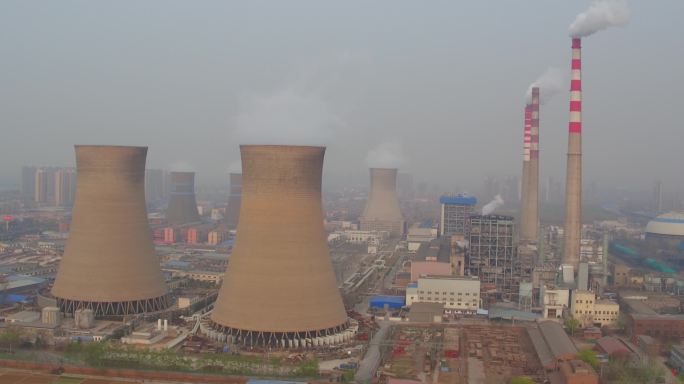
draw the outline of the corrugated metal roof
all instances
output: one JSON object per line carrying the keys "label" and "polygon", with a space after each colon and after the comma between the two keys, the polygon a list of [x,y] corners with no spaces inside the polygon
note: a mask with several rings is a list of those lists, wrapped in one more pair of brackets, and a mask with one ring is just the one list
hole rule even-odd
{"label": "corrugated metal roof", "polygon": [[533,344],[535,350],[539,358],[541,363],[544,367],[552,365],[554,363],[554,359],[552,354],[543,337],[539,329],[535,327],[530,327],[526,329]]}
{"label": "corrugated metal roof", "polygon": [[569,355],[574,355],[577,353],[577,349],[560,324],[554,321],[545,321],[539,323],[539,329],[554,358],[561,359]]}

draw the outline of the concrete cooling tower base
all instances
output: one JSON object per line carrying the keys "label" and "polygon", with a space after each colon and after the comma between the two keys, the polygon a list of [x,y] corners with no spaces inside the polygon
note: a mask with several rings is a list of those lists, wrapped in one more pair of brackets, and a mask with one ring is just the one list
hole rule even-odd
{"label": "concrete cooling tower base", "polygon": [[304,331],[294,332],[269,332],[245,330],[231,328],[207,321],[203,322],[200,328],[203,334],[214,341],[223,342],[229,342],[233,345],[238,345],[246,347],[261,346],[266,346],[274,348],[313,348],[327,346],[335,346],[353,340],[358,330],[358,323],[350,318],[347,322],[338,326],[321,330]]}
{"label": "concrete cooling tower base", "polygon": [[143,313],[149,314],[163,311],[170,306],[170,301],[167,294],[159,297],[148,299],[130,301],[110,302],[84,301],[57,298],[57,305],[65,314],[72,314],[80,309],[90,309],[99,316],[104,317],[117,317]]}

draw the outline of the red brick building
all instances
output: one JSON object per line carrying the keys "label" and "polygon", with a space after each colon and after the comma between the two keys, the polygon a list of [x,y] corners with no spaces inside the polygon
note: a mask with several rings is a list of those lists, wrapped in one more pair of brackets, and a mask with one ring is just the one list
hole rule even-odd
{"label": "red brick building", "polygon": [[670,340],[674,341],[684,339],[684,315],[652,315],[630,314],[628,327],[632,340],[635,341],[638,335],[647,335],[655,339],[664,340]]}

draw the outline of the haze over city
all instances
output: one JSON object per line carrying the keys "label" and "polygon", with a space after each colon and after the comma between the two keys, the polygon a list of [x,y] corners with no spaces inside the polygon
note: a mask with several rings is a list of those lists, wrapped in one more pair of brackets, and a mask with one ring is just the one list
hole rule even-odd
{"label": "haze over city", "polygon": [[[86,1],[44,2],[6,1],[0,5],[0,120],[3,160],[0,164],[0,184],[18,186],[18,168],[23,165],[73,165],[73,144],[118,144],[150,146],[148,168],[192,167],[201,184],[226,184],[228,170],[238,159],[239,143],[298,143],[327,145],[326,182],[336,184],[342,176],[362,184],[367,153],[384,142],[394,143],[402,149],[402,171],[451,191],[477,189],[485,176],[515,175],[519,172],[521,112],[528,86],[551,67],[563,74],[562,91],[546,102],[541,113],[542,175],[562,179],[565,166],[569,46],[568,25],[590,2],[413,2],[401,1],[325,3],[313,1],[283,2],[203,2],[189,8],[185,2],[167,1],[91,3]],[[649,191],[655,179],[681,185],[679,166],[684,158],[679,146],[684,137],[679,116],[684,78],[679,73],[684,64],[683,27],[677,20],[684,7],[680,0],[631,3],[631,23],[599,33],[586,40],[585,78],[584,143],[585,183]]]}

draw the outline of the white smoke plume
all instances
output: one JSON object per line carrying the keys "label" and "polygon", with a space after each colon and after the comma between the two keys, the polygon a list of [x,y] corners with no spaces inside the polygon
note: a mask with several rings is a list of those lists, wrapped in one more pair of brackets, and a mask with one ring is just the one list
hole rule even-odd
{"label": "white smoke plume", "polygon": [[180,161],[172,163],[169,167],[169,171],[174,172],[195,172],[194,168],[189,162],[185,161]]}
{"label": "white smoke plume", "polygon": [[228,173],[242,173],[242,167],[240,159],[235,161],[231,162],[228,168]]}
{"label": "white smoke plume", "polygon": [[556,67],[550,67],[529,86],[525,98],[527,104],[531,103],[532,87],[539,87],[540,91],[540,104],[543,104],[550,100],[555,95],[564,91],[567,83],[566,78],[566,72]]}
{"label": "white smoke plume", "polygon": [[501,195],[496,195],[494,199],[482,207],[482,215],[487,215],[491,214],[497,209],[504,204],[504,200],[502,199]]}
{"label": "white smoke plume", "polygon": [[401,146],[398,142],[392,141],[388,141],[380,144],[369,152],[366,158],[366,163],[371,168],[399,168],[404,161],[404,157]]}
{"label": "white smoke plume", "polygon": [[242,102],[241,110],[236,119],[235,137],[239,144],[309,145],[324,145],[331,141],[335,128],[342,125],[340,118],[334,114],[327,103],[313,93],[301,92],[291,88],[286,88],[267,95],[244,98]]}
{"label": "white smoke plume", "polygon": [[587,10],[579,14],[570,26],[569,31],[571,37],[576,38],[586,37],[594,33],[612,26],[624,26],[629,22],[630,16],[630,11],[625,0],[597,0],[591,4]]}

